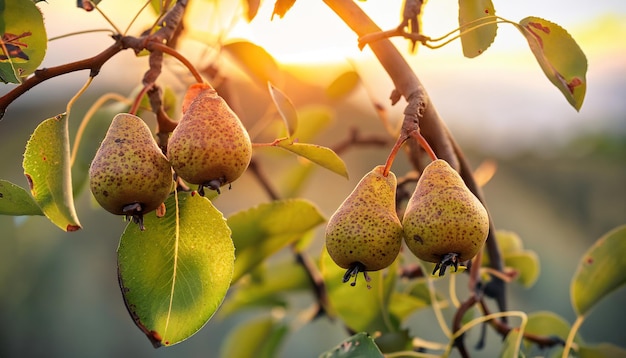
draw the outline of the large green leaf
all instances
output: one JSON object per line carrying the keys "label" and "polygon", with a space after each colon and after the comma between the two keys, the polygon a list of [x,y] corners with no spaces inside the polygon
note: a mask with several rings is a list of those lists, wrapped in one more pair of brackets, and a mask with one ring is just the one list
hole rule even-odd
{"label": "large green leaf", "polygon": [[361,332],[350,337],[331,350],[324,353],[319,356],[321,358],[383,358],[383,354],[377,346],[371,336],[367,333]]}
{"label": "large green leaf", "polygon": [[234,282],[253,269],[266,258],[288,245],[299,239],[309,231],[325,221],[325,219],[314,204],[304,199],[290,199],[265,203],[253,208],[233,214],[228,219],[228,224],[232,231],[232,236],[237,252],[237,258],[235,265]]}
{"label": "large green leaf", "polygon": [[[524,332],[541,336],[547,336],[558,337],[565,341],[567,338],[571,328],[570,323],[560,316],[553,312],[545,311],[541,311],[537,312],[534,312],[528,315],[528,321]],[[525,349],[529,349],[533,343],[528,340],[524,340]],[[575,342],[580,342],[578,337]]]}
{"label": "large green leaf", "polygon": [[73,199],[69,147],[68,120],[66,114],[61,114],[55,117],[47,119],[36,128],[28,142],[24,154],[23,166],[25,175],[28,181],[32,195],[44,214],[56,225],[66,231],[75,231],[81,228],[75,209]]}
{"label": "large green leaf", "polygon": [[22,79],[34,72],[44,59],[47,47],[47,36],[41,12],[32,0],[3,0],[0,7],[0,82],[21,83]]}
{"label": "large green leaf", "polygon": [[225,50],[256,83],[264,89],[268,82],[272,83],[278,86],[282,85],[284,76],[277,63],[273,57],[263,48],[257,45],[247,41],[234,41],[223,46],[223,50]]}
{"label": "large green leaf", "polygon": [[176,204],[175,194],[166,200],[166,215],[159,219],[154,212],[144,216],[145,231],[141,231],[136,223],[129,223],[121,238],[118,250],[118,272],[121,290],[128,310],[136,324],[148,337],[155,347],[172,345],[187,339],[201,328],[212,317],[224,298],[230,285],[234,266],[234,249],[230,230],[222,214],[206,198],[188,193],[180,193]]}
{"label": "large green leaf", "polygon": [[6,180],[0,180],[0,215],[43,215],[43,213],[31,195],[25,189]]}
{"label": "large green leaf", "polygon": [[536,252],[529,250],[523,250],[516,253],[511,253],[503,255],[504,257],[505,266],[515,269],[517,273],[517,279],[524,287],[531,287],[538,279],[540,271],[540,262]]}
{"label": "large green leaf", "polygon": [[288,331],[288,327],[284,323],[278,322],[270,316],[263,316],[258,318],[242,323],[231,332],[226,340],[220,350],[220,357],[227,358],[271,358],[276,357],[285,336]]}
{"label": "large green leaf", "polygon": [[614,291],[626,283],[626,241],[626,224],[609,232],[599,239],[583,256],[573,277],[570,288],[571,296],[573,307],[578,316],[585,316],[597,303]]}
{"label": "large green leaf", "polygon": [[341,158],[333,151],[329,148],[314,144],[293,142],[290,138],[283,138],[285,139],[280,139],[274,142],[274,145],[289,151],[309,160],[331,171],[347,178],[348,176],[347,167]]}
{"label": "large green leaf", "polygon": [[295,108],[290,98],[272,84],[268,82],[268,88],[271,98],[284,122],[289,138],[290,136],[291,138],[297,129],[298,125],[298,116]]}
{"label": "large green leaf", "polygon": [[494,41],[497,31],[497,24],[495,21],[495,9],[491,0],[459,0],[459,25],[461,28],[461,41],[464,56],[470,58],[476,57],[484,52]]}
{"label": "large green leaf", "polygon": [[[401,320],[408,318],[411,314],[417,310],[429,307],[432,305],[429,288],[425,279],[418,279],[413,282],[405,289],[401,291],[393,291],[391,298],[391,302],[389,306],[390,312],[396,317]],[[444,309],[449,304],[439,295],[437,295],[439,306]]]}
{"label": "large green leaf", "polygon": [[395,272],[397,265],[397,260],[387,270],[387,278],[383,278],[383,271],[367,272],[372,281],[366,282],[362,274],[357,275],[355,286],[342,282],[346,270],[337,266],[325,248],[322,252],[320,268],[324,279],[331,305],[328,309],[331,314],[336,315],[353,331],[376,332],[393,332],[398,330],[397,323],[392,320],[389,311],[389,306],[396,277]]}
{"label": "large green leaf", "polygon": [[526,38],[533,53],[546,76],[562,93],[568,101],[576,110],[580,110],[586,93],[586,83],[587,61],[586,56],[575,41],[567,31],[555,23],[536,17],[528,17],[520,21],[518,28]]}

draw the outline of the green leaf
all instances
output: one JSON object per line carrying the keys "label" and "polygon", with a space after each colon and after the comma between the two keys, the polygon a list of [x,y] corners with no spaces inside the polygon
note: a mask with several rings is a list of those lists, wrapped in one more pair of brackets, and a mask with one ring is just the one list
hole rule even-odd
{"label": "green leaf", "polygon": [[[528,320],[526,325],[525,332],[541,336],[555,336],[561,338],[564,342],[567,338],[572,326],[565,319],[553,312],[547,311],[540,311],[538,312],[534,312],[528,315]],[[527,350],[533,344],[531,341],[525,339],[524,344]],[[575,339],[578,343],[579,339]]]}
{"label": "green leaf", "polygon": [[44,59],[47,47],[47,36],[43,20],[43,16],[32,0],[4,0],[0,9],[0,33],[1,37],[0,56],[0,81],[7,83],[21,83],[22,79],[34,72]]}
{"label": "green leaf", "polygon": [[331,350],[324,353],[319,356],[321,358],[384,358],[383,354],[377,346],[372,338],[369,334],[362,332],[363,333],[358,333],[350,337]]}
{"label": "green leaf", "polygon": [[144,217],[145,231],[141,231],[136,223],[129,223],[121,238],[118,250],[118,272],[121,290],[127,307],[134,321],[156,347],[173,345],[188,338],[202,328],[219,307],[230,285],[234,266],[234,247],[230,236],[231,232],[222,214],[206,198],[188,193],[178,193],[178,204],[174,194],[166,200],[166,215],[160,219],[152,212]]}
{"label": "green leaf", "polygon": [[609,232],[599,239],[583,256],[573,277],[570,288],[572,303],[574,309],[578,316],[584,316],[601,300],[620,287],[626,284],[626,249],[626,224]]}
{"label": "green leaf", "polygon": [[289,137],[291,138],[295,132],[298,126],[298,116],[295,108],[291,100],[281,91],[272,84],[268,82],[268,89],[271,97],[279,113],[283,120]]}
{"label": "green leaf", "polygon": [[348,174],[346,166],[342,159],[333,151],[329,148],[313,144],[292,142],[289,138],[284,138],[276,141],[274,145],[294,153],[315,163],[323,167],[348,179]]}
{"label": "green leaf", "polygon": [[504,358],[516,358],[520,357],[520,342],[522,334],[518,328],[513,328],[515,329],[510,330],[505,339],[501,348],[499,357]]}
{"label": "green leaf", "polygon": [[220,351],[220,357],[229,358],[233,357],[242,358],[271,358],[276,357],[280,347],[289,328],[285,324],[276,322],[272,317],[264,316],[242,323],[229,334]]}
{"label": "green leaf", "polygon": [[[430,307],[432,303],[430,297],[429,287],[425,279],[421,279],[414,282],[404,290],[402,292],[394,291],[392,295],[389,307],[391,314],[401,320],[408,318],[414,311],[429,307]],[[444,309],[447,305],[447,302],[437,294],[440,307]]]}
{"label": "green leaf", "polygon": [[30,194],[25,189],[6,180],[0,180],[0,215],[11,215],[15,216],[22,215],[43,215],[43,213],[38,205]]}
{"label": "green leaf", "polygon": [[464,56],[470,58],[476,57],[484,52],[494,41],[497,31],[497,25],[495,17],[495,9],[491,0],[465,0],[459,2],[459,25],[461,29],[461,41]]}
{"label": "green leaf", "polygon": [[239,311],[244,308],[257,307],[271,307],[280,306],[284,307],[286,304],[285,294],[291,292],[303,290],[307,289],[311,287],[309,277],[303,267],[294,260],[290,258],[289,260],[278,262],[272,262],[267,265],[259,265],[251,274],[254,278],[240,280],[235,291],[231,293],[228,300],[221,306],[220,313],[223,317]]}
{"label": "green leaf", "polygon": [[29,184],[32,195],[44,214],[56,225],[66,231],[75,231],[81,228],[76,213],[73,199],[69,147],[68,122],[66,114],[61,114],[55,117],[47,119],[40,123],[33,133],[26,146],[23,163],[24,172]]}
{"label": "green leaf", "polygon": [[593,346],[581,345],[579,346],[578,355],[579,358],[621,358],[626,357],[626,349],[612,344],[607,343],[603,343],[598,345]]}
{"label": "green leaf", "polygon": [[[331,307],[326,308],[330,313],[339,317],[347,327],[354,331],[375,332],[392,332],[397,331],[396,323],[392,322],[389,312],[389,304],[393,285],[383,279],[383,271],[367,272],[371,279],[369,283],[365,281],[362,275],[358,275],[356,285],[342,282],[346,270],[336,265],[325,248],[322,252],[320,268],[327,290]],[[388,275],[395,279],[395,269],[397,261],[392,266],[386,270]]]}
{"label": "green leaf", "polygon": [[360,77],[356,71],[346,71],[337,77],[325,90],[326,94],[330,99],[337,100],[341,99],[347,96],[354,91],[357,86],[360,82]]}
{"label": "green leaf", "polygon": [[575,41],[567,31],[555,23],[536,17],[528,17],[520,21],[518,28],[526,38],[533,53],[546,76],[562,93],[571,105],[578,111],[582,106],[586,91],[586,83],[587,61],[586,56]]}
{"label": "green leaf", "polygon": [[268,82],[281,86],[283,82],[283,74],[274,58],[263,48],[247,41],[235,41],[224,45],[223,48],[240,66],[259,86],[266,87]]}
{"label": "green leaf", "polygon": [[505,254],[504,257],[505,266],[510,267],[516,270],[518,275],[517,278],[522,285],[526,287],[531,287],[538,279],[540,272],[540,263],[537,255],[534,251],[524,250],[523,251],[514,253]]}
{"label": "green leaf", "polygon": [[235,282],[245,274],[251,271],[266,258],[299,239],[309,231],[325,221],[318,208],[309,201],[302,199],[291,199],[266,203],[253,208],[233,214],[228,219],[228,224],[232,231],[232,236],[237,252],[233,282]]}

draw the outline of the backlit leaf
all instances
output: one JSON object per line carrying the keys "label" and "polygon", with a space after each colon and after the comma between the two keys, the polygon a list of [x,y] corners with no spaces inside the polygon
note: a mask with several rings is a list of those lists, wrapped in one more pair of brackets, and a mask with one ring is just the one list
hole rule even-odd
{"label": "backlit leaf", "polygon": [[283,323],[278,322],[270,316],[264,316],[240,324],[229,334],[220,351],[220,357],[227,358],[235,357],[240,358],[269,358],[278,357],[277,353],[285,335],[288,331],[288,327]]}
{"label": "backlit leaf", "polygon": [[263,48],[247,41],[235,41],[224,45],[223,48],[240,66],[259,86],[266,88],[268,81],[278,86],[282,85],[283,81],[283,74],[274,58]]}
{"label": "backlit leaf", "polygon": [[356,71],[347,71],[338,76],[325,90],[327,96],[331,99],[336,100],[341,99],[352,93],[360,82],[360,77]]}
{"label": "backlit leaf", "polygon": [[369,334],[362,332],[363,333],[358,333],[350,337],[331,350],[324,353],[319,356],[321,358],[384,358],[383,354],[377,346],[372,338]]}
{"label": "backlit leaf", "polygon": [[32,0],[3,0],[0,9],[0,81],[7,83],[21,83],[22,79],[34,72],[44,59],[47,47],[47,36],[41,12]]}
{"label": "backlit leaf", "polygon": [[233,282],[235,282],[245,274],[251,271],[266,258],[288,245],[303,237],[307,232],[325,221],[318,208],[309,201],[302,199],[288,199],[290,200],[276,201],[262,204],[253,208],[233,214],[228,219],[228,224],[232,231],[232,236],[237,252]]}
{"label": "backlit leaf", "polygon": [[288,134],[291,138],[297,129],[298,125],[298,116],[295,108],[289,97],[288,97],[280,90],[270,83],[268,83],[268,89],[271,97],[278,111],[283,120]]}
{"label": "backlit leaf", "polygon": [[499,357],[504,358],[516,358],[520,357],[520,346],[521,334],[522,334],[518,328],[512,328],[506,336],[506,337],[501,348]]}
{"label": "backlit leaf", "polygon": [[[390,284],[385,282],[383,275],[384,270],[367,272],[371,279],[368,283],[360,273],[356,278],[356,283],[353,287],[350,283],[343,283],[343,277],[346,270],[338,266],[332,259],[324,247],[320,260],[320,269],[325,282],[331,306],[327,310],[340,318],[347,327],[354,331],[375,332],[392,332],[398,328],[391,319],[388,308],[391,294]],[[394,264],[386,270],[388,275],[393,273],[398,264]]]}
{"label": "backlit leaf", "polygon": [[55,117],[47,119],[40,123],[33,133],[26,146],[23,163],[24,172],[29,184],[32,195],[44,214],[56,225],[66,231],[75,231],[81,228],[75,210],[72,191],[68,130],[68,121],[65,114],[61,114]]}
{"label": "backlit leaf", "polygon": [[278,15],[281,19],[294,4],[296,0],[275,0],[274,10],[273,11],[271,19],[272,18],[273,20],[274,15]]}
{"label": "backlit leaf", "polygon": [[27,190],[6,180],[0,180],[0,215],[43,215],[43,213],[31,195],[27,191]]}
{"label": "backlit leaf", "polygon": [[333,151],[329,148],[313,144],[292,142],[289,138],[286,138],[275,141],[275,145],[281,148],[285,149],[309,160],[331,171],[347,178],[348,178],[348,174],[346,166],[342,159]]}
{"label": "backlit leaf", "polygon": [[260,0],[242,0],[242,1],[244,5],[247,10],[245,14],[246,22],[250,22],[254,19],[257,14],[260,4]]}
{"label": "backlit leaf", "polygon": [[495,10],[491,0],[461,0],[459,3],[459,25],[461,28],[461,41],[464,56],[470,58],[476,57],[484,52],[494,41],[497,31],[497,25],[495,21]]}
{"label": "backlit leaf", "polygon": [[518,28],[526,38],[532,51],[543,71],[550,81],[561,91],[568,101],[576,110],[580,110],[586,93],[586,83],[587,61],[586,56],[575,41],[567,31],[555,23],[536,17],[528,17],[520,21]]}
{"label": "backlit leaf", "polygon": [[125,302],[131,316],[140,329],[145,333],[155,347],[172,345],[185,340],[202,328],[219,307],[230,285],[234,266],[234,249],[230,230],[222,214],[206,198],[188,193],[178,193],[178,206],[174,194],[166,200],[166,215],[159,219],[154,212],[146,214],[144,218],[145,231],[141,231],[135,223],[129,223],[121,238],[118,250],[118,272],[120,285]]}
{"label": "backlit leaf", "polygon": [[626,226],[621,226],[609,232],[599,239],[583,256],[573,277],[570,288],[572,302],[574,310],[580,316],[586,315],[597,303],[614,291],[626,284],[626,242]]}

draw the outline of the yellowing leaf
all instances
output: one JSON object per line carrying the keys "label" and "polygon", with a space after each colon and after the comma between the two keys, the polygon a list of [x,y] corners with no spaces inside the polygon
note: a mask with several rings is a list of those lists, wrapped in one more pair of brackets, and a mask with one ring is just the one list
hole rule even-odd
{"label": "yellowing leaf", "polygon": [[461,41],[464,56],[470,58],[476,57],[484,52],[494,41],[497,31],[497,24],[494,17],[495,13],[495,9],[491,0],[461,0],[459,3],[459,25],[461,29]]}
{"label": "yellowing leaf", "polygon": [[276,141],[274,144],[279,147],[285,149],[309,160],[348,179],[348,174],[346,166],[342,159],[333,151],[329,148],[313,144],[292,142],[289,138],[285,138]]}
{"label": "yellowing leaf", "polygon": [[575,41],[567,31],[555,23],[536,17],[528,17],[520,21],[518,28],[526,38],[532,51],[543,71],[550,81],[561,91],[568,101],[576,110],[580,110],[586,93],[586,83],[587,61],[586,56]]}
{"label": "yellowing leaf", "polygon": [[47,48],[47,35],[41,13],[32,0],[3,0],[0,9],[0,81],[4,82],[21,83],[23,78],[33,73],[42,62]]}
{"label": "yellowing leaf", "polygon": [[129,223],[121,238],[118,250],[118,273],[120,285],[125,302],[131,316],[139,328],[144,332],[155,347],[173,345],[188,338],[202,328],[219,307],[230,285],[234,266],[234,249],[230,230],[222,214],[206,198],[188,193],[178,193],[178,204],[172,195],[166,201],[166,215],[159,219],[155,213],[148,213],[144,218],[145,231],[141,231],[135,223]]}
{"label": "yellowing leaf", "polygon": [[539,276],[540,270],[540,263],[537,254],[533,251],[527,250],[523,250],[518,252],[506,254],[503,255],[505,264],[508,267],[514,268],[518,272],[517,280],[526,287],[530,287],[535,283]]}
{"label": "yellowing leaf", "polygon": [[354,91],[360,81],[360,77],[356,71],[348,71],[343,73],[334,80],[326,89],[326,95],[330,98],[334,100],[340,99],[345,97]]}
{"label": "yellowing leaf", "polygon": [[256,207],[236,213],[228,218],[228,224],[232,231],[232,236],[237,252],[233,282],[235,282],[245,274],[252,270],[265,259],[287,245],[294,242],[305,235],[309,231],[326,220],[311,202],[301,199],[289,199],[291,200],[278,201],[262,204]]}
{"label": "yellowing leaf", "polygon": [[625,284],[626,284],[626,242],[626,225],[617,228],[604,235],[588,250],[582,258],[574,275],[570,288],[573,307],[578,316],[584,316],[602,299]]}
{"label": "yellowing leaf", "polygon": [[268,83],[268,89],[271,97],[279,113],[283,120],[288,133],[289,137],[292,137],[296,130],[298,126],[298,116],[295,108],[293,104],[289,98],[280,90],[270,83]]}
{"label": "yellowing leaf", "polygon": [[23,188],[10,182],[4,180],[0,180],[0,215],[43,215],[43,213],[31,195]]}
{"label": "yellowing leaf", "polygon": [[279,86],[283,83],[283,74],[279,68],[274,58],[263,48],[255,44],[245,41],[235,41],[224,45],[223,49],[231,55],[240,66],[258,85],[265,87],[270,82]]}
{"label": "yellowing leaf", "polygon": [[73,200],[71,175],[67,118],[64,113],[55,117],[47,119],[36,128],[27,144],[24,154],[23,166],[25,175],[28,181],[32,195],[44,214],[56,225],[66,231],[75,231],[81,228],[76,213]]}

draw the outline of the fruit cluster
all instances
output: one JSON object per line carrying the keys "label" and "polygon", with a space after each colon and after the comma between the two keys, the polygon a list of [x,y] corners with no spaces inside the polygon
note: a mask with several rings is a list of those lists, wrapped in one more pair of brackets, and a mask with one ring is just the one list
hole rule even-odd
{"label": "fruit cluster", "polygon": [[203,196],[205,186],[220,193],[220,187],[231,183],[242,175],[247,168],[251,159],[251,142],[248,134],[238,117],[209,84],[195,84],[190,87],[185,96],[182,108],[182,118],[170,137],[166,157],[155,141],[149,128],[142,119],[132,114],[122,113],[115,116],[91,164],[89,171],[90,189],[98,203],[106,210],[117,215],[124,215],[140,225],[143,231],[143,215],[160,207],[173,189],[173,170],[181,178],[189,183],[198,185],[198,193]]}
{"label": "fruit cluster", "polygon": [[391,171],[385,176],[383,166],[378,166],[364,176],[351,193],[331,217],[326,228],[326,248],[333,261],[339,266],[348,270],[344,276],[344,282],[355,276],[354,286],[358,272],[362,272],[369,281],[367,271],[376,271],[389,266],[399,254],[403,238],[412,253],[422,260],[436,263],[433,275],[439,270],[439,275],[443,276],[448,265],[458,269],[459,263],[472,259],[482,248],[489,232],[489,218],[486,209],[478,199],[467,187],[458,173],[445,160],[437,159],[429,164],[424,170],[407,205],[402,222],[398,217],[396,211],[396,193],[397,179]]}

